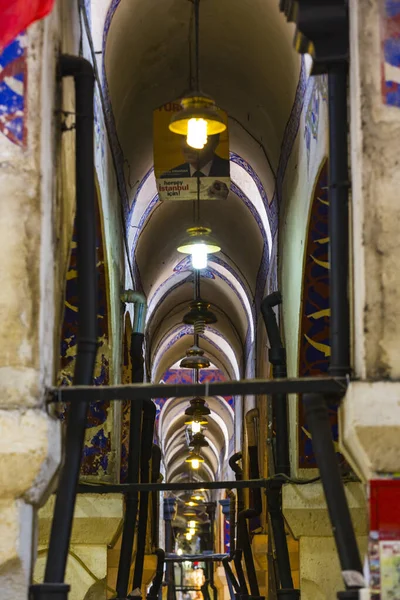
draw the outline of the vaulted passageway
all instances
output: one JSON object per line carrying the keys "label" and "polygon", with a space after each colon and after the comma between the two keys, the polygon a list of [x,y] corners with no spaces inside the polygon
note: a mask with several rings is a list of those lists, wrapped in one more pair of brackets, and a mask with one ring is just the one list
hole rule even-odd
{"label": "vaulted passageway", "polygon": [[[208,266],[201,274],[201,297],[209,303],[219,320],[200,336],[200,344],[214,364],[209,373],[220,378],[236,379],[256,372],[257,305],[265,292],[268,273],[276,259],[277,229],[277,198],[276,179],[283,138],[298,87],[301,59],[292,47],[293,30],[287,24],[276,2],[212,2],[205,0],[200,7],[200,74],[202,90],[214,98],[218,106],[227,111],[229,119],[231,188],[226,200],[201,202],[201,222],[212,229],[222,251],[209,258]],[[190,261],[176,251],[177,242],[192,223],[192,202],[162,202],[158,199],[153,170],[153,110],[180,97],[192,86],[194,45],[193,32],[193,3],[183,0],[156,2],[123,0],[110,9],[108,15],[109,28],[104,39],[104,90],[114,117],[115,131],[124,161],[126,226],[130,257],[137,285],[141,286],[147,298],[146,347],[148,378],[154,381],[182,381],[185,376],[178,364],[192,342],[193,327],[181,323],[193,296],[193,276]],[[180,421],[161,415],[158,434],[163,445],[174,449],[174,463],[166,456],[167,475],[182,476],[187,469],[181,459],[187,448],[184,435],[173,437]],[[206,432],[218,451],[209,463],[213,477],[221,473],[220,457],[226,455],[227,443],[217,423]],[[171,400],[159,405],[171,415],[183,402]],[[231,442],[231,451],[241,443],[240,437]],[[233,410],[241,411],[232,398]],[[181,469],[173,466],[181,461]]]}

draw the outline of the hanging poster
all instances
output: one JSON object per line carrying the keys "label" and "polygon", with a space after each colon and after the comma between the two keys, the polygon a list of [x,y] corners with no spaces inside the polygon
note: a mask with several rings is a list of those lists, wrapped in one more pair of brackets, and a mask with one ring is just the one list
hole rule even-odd
{"label": "hanging poster", "polygon": [[[173,115],[181,109],[180,99],[162,106],[154,111],[153,119],[154,168],[158,191],[160,200],[196,200],[198,192],[197,186],[200,181],[200,200],[223,200],[227,198],[230,187],[230,172],[228,127],[220,134],[208,136],[208,140],[203,149],[199,150],[190,147],[186,141],[186,136],[174,133],[169,130],[169,124]],[[217,109],[224,123],[228,126],[228,117],[226,112]]]}
{"label": "hanging poster", "polygon": [[380,560],[381,582],[381,600],[400,600],[400,541],[396,540],[386,540],[380,542]]}

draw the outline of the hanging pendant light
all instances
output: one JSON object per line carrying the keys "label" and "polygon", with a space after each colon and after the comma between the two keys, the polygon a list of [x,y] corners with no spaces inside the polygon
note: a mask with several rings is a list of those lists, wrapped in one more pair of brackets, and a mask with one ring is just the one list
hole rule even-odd
{"label": "hanging pendant light", "polygon": [[195,325],[197,321],[200,320],[206,324],[212,324],[216,323],[218,319],[214,313],[209,310],[211,304],[199,298],[197,298],[189,304],[190,311],[184,315],[183,322],[186,324],[191,324]]}
{"label": "hanging pendant light", "polygon": [[189,146],[195,149],[202,150],[207,143],[208,136],[219,134],[226,130],[226,126],[218,112],[214,100],[200,91],[196,91],[185,96],[181,101],[182,110],[174,114],[169,125],[169,129],[174,133],[186,136],[186,141]]}
{"label": "hanging pendant light", "polygon": [[191,497],[192,500],[198,502],[204,502],[205,500],[204,496],[198,493],[194,493]]}
{"label": "hanging pendant light", "polygon": [[191,499],[187,501],[186,500],[185,505],[186,505],[190,507],[193,507],[198,506],[198,503]]}
{"label": "hanging pendant light", "polygon": [[185,462],[190,464],[192,468],[192,469],[196,470],[200,468],[200,464],[205,462],[204,458],[197,452],[193,450],[185,460]]}
{"label": "hanging pendant light", "polygon": [[211,414],[210,408],[206,408],[204,398],[196,397],[190,400],[190,406],[185,411],[185,415],[188,417],[185,421],[185,425],[190,426],[193,434],[201,433],[201,428],[207,426],[208,422],[205,416]]}
{"label": "hanging pendant light", "polygon": [[226,126],[218,112],[214,100],[200,91],[199,47],[199,0],[194,0],[194,6],[195,16],[194,20],[195,34],[195,90],[185,96],[181,102],[182,110],[174,114],[169,125],[169,130],[177,134],[185,135],[187,143],[190,147],[200,150],[207,144],[208,136],[221,133],[226,130]]}
{"label": "hanging pendant light", "polygon": [[188,521],[187,525],[189,529],[195,529],[197,527],[198,523],[198,521],[196,520],[191,520],[189,521]]}
{"label": "hanging pendant light", "polygon": [[208,254],[213,254],[220,251],[222,249],[215,240],[211,237],[211,229],[203,226],[195,226],[186,230],[187,235],[177,249],[181,253],[191,255],[192,265],[194,269],[203,269],[207,267]]}
{"label": "hanging pendant light", "polygon": [[186,351],[186,356],[180,363],[180,368],[196,369],[196,370],[205,368],[209,367],[211,363],[208,357],[204,356],[204,352],[198,345],[194,345]]}
{"label": "hanging pendant light", "polygon": [[213,324],[217,322],[217,317],[213,312],[209,310],[210,304],[207,302],[197,297],[189,306],[191,310],[183,316],[183,323],[188,324],[194,325],[195,329],[195,333],[204,333],[204,326],[209,324]]}

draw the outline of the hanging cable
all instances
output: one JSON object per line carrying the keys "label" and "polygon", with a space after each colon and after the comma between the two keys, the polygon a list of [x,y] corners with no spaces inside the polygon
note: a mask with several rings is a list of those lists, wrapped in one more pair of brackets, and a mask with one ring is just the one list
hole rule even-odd
{"label": "hanging cable", "polygon": [[195,26],[195,55],[196,59],[195,68],[196,86],[196,90],[200,90],[200,79],[199,56],[199,0],[194,0],[194,4]]}

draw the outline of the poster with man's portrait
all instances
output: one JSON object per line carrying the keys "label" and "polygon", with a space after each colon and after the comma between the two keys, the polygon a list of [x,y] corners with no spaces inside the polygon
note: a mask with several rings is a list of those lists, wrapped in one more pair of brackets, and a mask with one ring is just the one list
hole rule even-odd
{"label": "poster with man's portrait", "polygon": [[[162,106],[154,111],[153,118],[154,166],[158,192],[161,200],[196,200],[198,192],[198,180],[200,185],[200,200],[223,200],[227,198],[230,186],[229,145],[228,128],[220,134],[208,136],[208,140],[203,149],[197,150],[187,145],[186,136],[173,133],[169,129],[169,124],[173,115],[181,109],[180,99]],[[228,123],[228,117],[225,111],[217,109],[226,126]]]}

